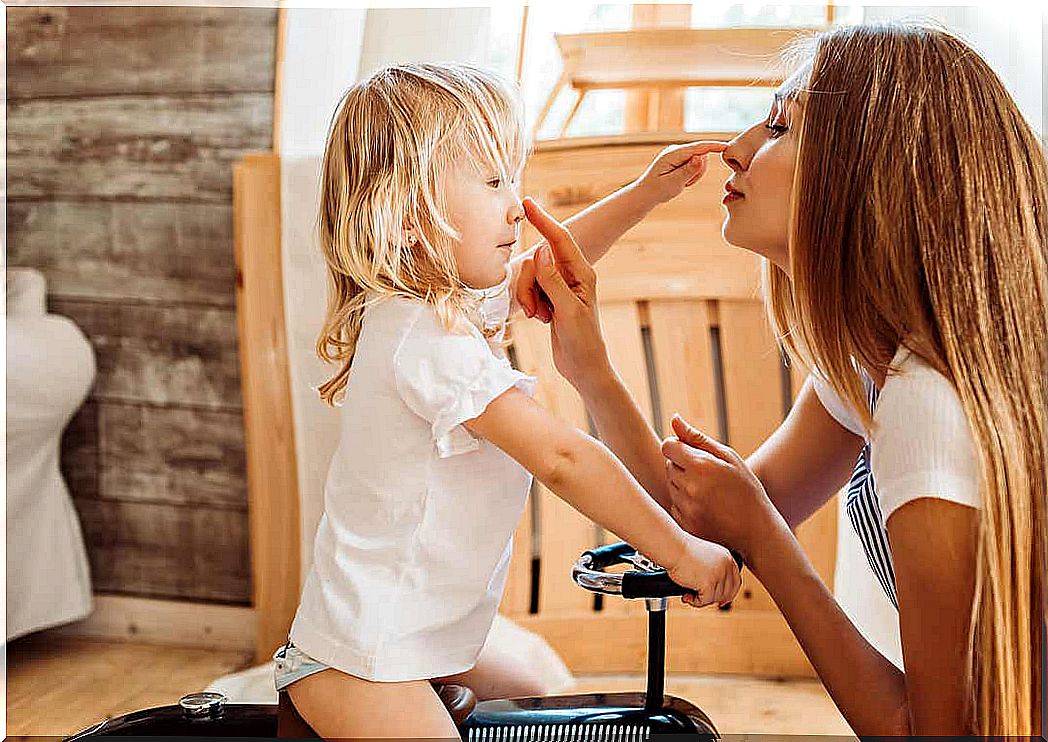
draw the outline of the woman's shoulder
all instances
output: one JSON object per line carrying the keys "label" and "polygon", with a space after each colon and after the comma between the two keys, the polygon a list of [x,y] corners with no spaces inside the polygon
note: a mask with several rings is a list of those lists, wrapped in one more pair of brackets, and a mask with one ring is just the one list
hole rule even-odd
{"label": "woman's shoulder", "polygon": [[893,360],[892,369],[879,393],[874,417],[875,429],[871,437],[871,463],[885,519],[905,502],[922,497],[936,497],[978,507],[980,501],[978,461],[975,443],[961,400],[952,382],[920,357],[903,347]]}

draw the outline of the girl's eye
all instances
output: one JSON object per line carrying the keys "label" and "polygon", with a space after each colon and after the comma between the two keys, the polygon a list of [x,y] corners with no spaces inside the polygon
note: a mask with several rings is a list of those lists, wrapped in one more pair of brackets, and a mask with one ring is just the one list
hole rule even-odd
{"label": "girl's eye", "polygon": [[497,178],[490,179],[487,183],[490,187],[498,189],[501,186],[502,182],[501,178]]}

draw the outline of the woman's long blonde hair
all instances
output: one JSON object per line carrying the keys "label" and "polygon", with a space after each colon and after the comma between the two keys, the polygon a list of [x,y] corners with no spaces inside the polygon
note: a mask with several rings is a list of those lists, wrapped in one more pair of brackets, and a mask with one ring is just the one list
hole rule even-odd
{"label": "woman's long blonde hair", "polygon": [[339,364],[335,375],[317,389],[324,401],[335,405],[345,390],[365,310],[376,301],[393,295],[417,299],[434,305],[449,330],[459,318],[470,318],[478,302],[459,278],[451,245],[458,236],[449,221],[444,196],[444,178],[454,165],[465,163],[509,181],[519,170],[525,157],[523,110],[516,89],[493,73],[465,64],[403,64],[382,69],[347,90],[332,120],[322,164],[318,232],[328,272],[328,304],[325,322],[317,343],[317,353],[324,361]]}
{"label": "woman's long blonde hair", "polygon": [[790,272],[765,264],[766,295],[771,316],[791,357],[822,372],[837,391],[872,425],[857,364],[884,374],[901,342],[955,386],[977,447],[982,481],[974,602],[970,623],[968,716],[973,734],[1031,735],[1040,713],[1040,620],[1045,604],[1048,359],[1048,171],[1042,146],[996,74],[969,46],[942,30],[912,23],[844,28],[816,36],[797,90],[801,113],[790,235]]}

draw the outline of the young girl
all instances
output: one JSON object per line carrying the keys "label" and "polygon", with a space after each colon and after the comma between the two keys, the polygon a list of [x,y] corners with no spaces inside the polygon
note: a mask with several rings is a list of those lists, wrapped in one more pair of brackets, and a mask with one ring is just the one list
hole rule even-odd
{"label": "young girl", "polygon": [[[323,161],[320,227],[330,284],[328,316],[317,346],[320,356],[339,365],[338,373],[319,389],[323,399],[344,408],[341,438],[330,467],[312,564],[286,646],[277,651],[277,688],[287,688],[299,713],[321,736],[448,738],[458,733],[429,681],[455,681],[471,687],[479,698],[527,695],[527,667],[514,658],[481,651],[503,592],[513,536],[534,475],[552,491],[665,567],[677,582],[695,591],[702,605],[730,602],[740,587],[740,575],[727,549],[684,533],[601,443],[555,418],[531,399],[535,380],[512,368],[502,347],[517,263],[509,263],[525,213],[515,187],[526,156],[521,108],[515,92],[493,75],[464,65],[407,65],[383,69],[348,91],[333,121]],[[703,160],[684,149],[663,155],[634,188],[605,202],[598,241],[611,242],[657,202],[668,199],[702,175]]]}

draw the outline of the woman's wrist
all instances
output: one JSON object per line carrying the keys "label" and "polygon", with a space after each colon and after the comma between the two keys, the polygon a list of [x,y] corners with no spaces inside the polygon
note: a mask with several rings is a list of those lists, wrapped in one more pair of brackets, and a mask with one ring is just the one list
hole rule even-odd
{"label": "woman's wrist", "polygon": [[770,571],[782,564],[786,554],[796,546],[796,538],[786,521],[769,500],[768,507],[746,542],[738,545],[737,549],[743,558],[745,564],[761,583],[767,585],[765,579],[771,576]]}
{"label": "woman's wrist", "polygon": [[572,380],[573,385],[584,401],[588,401],[606,397],[622,383],[608,356],[606,352],[602,356],[588,360],[585,369]]}

